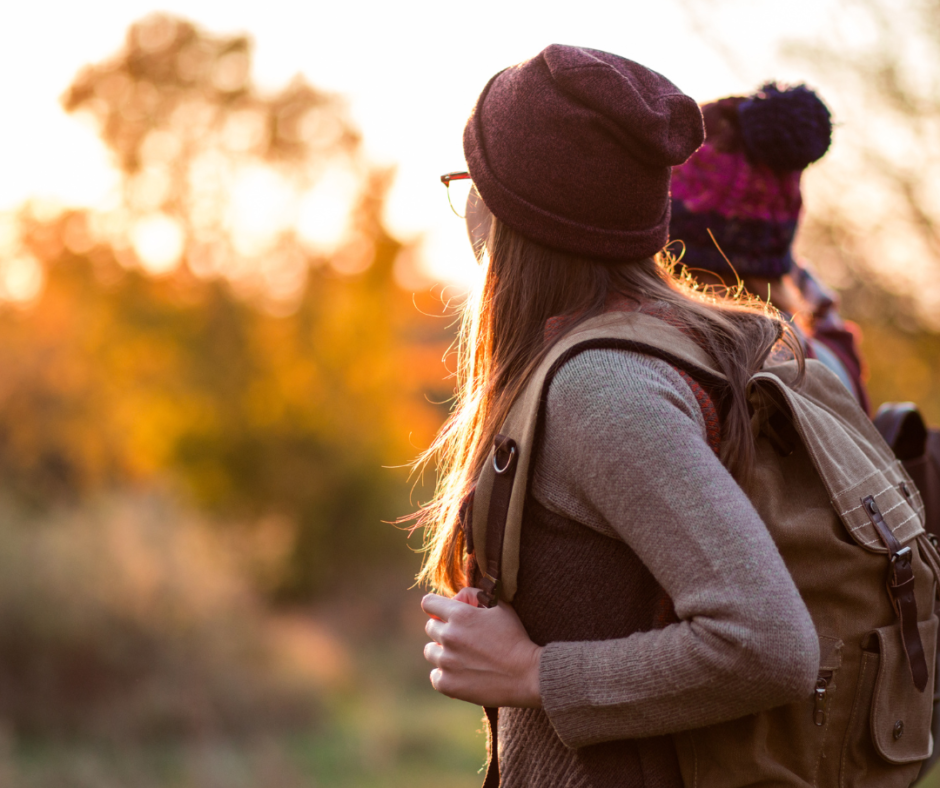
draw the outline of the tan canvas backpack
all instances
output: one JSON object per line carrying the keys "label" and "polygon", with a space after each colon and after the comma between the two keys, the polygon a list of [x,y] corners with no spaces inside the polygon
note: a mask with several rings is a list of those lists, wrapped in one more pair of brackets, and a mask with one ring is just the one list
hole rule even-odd
{"label": "tan canvas backpack", "polygon": [[[935,609],[940,557],[924,533],[921,495],[880,435],[836,377],[820,364],[809,359],[803,384],[795,387],[796,362],[769,365],[752,378],[747,389],[758,452],[753,477],[745,490],[768,528],[812,616],[819,638],[821,655],[816,689],[800,702],[674,736],[684,781],[689,788],[735,788],[739,786],[842,786],[887,788],[911,785],[932,750],[931,726],[938,620]],[[720,386],[724,377],[698,345],[673,326],[643,313],[612,313],[587,321],[557,342],[511,410],[475,491],[472,526],[476,561],[483,573],[483,595],[512,601],[516,588],[522,513],[545,394],[554,372],[576,353],[598,347],[630,349],[662,358],[706,385]]]}

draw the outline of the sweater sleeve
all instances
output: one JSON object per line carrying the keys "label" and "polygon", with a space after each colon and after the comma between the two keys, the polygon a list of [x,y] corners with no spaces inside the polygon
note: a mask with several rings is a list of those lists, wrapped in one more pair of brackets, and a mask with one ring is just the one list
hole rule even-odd
{"label": "sweater sleeve", "polygon": [[592,350],[575,357],[558,372],[548,392],[544,439],[536,463],[532,492],[540,503],[555,512],[626,541],[673,600],[679,623],[609,641],[548,643],[542,654],[539,675],[543,706],[561,740],[571,748],[610,740],[672,733],[735,718],[802,699],[812,692],[819,661],[818,640],[811,618],[765,526],[753,506],[707,444],[702,416],[691,390],[675,369],[661,360],[624,350]]}

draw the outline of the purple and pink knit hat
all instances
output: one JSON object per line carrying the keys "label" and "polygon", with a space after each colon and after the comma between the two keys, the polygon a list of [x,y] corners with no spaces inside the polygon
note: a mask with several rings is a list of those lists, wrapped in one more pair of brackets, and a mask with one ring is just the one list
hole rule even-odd
{"label": "purple and pink knit hat", "polygon": [[803,85],[787,88],[769,82],[752,96],[727,98],[702,106],[706,129],[706,143],[683,164],[673,168],[670,237],[685,244],[683,263],[693,269],[703,269],[721,274],[775,278],[787,273],[793,264],[791,249],[801,209],[800,177],[803,169],[823,156],[830,146],[832,129],[830,112],[815,92]]}

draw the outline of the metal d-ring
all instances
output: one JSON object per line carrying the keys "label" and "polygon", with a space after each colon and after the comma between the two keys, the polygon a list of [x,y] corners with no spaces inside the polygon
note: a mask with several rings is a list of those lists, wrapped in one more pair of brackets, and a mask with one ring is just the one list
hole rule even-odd
{"label": "metal d-ring", "polygon": [[505,464],[501,468],[498,459],[499,451],[494,452],[493,461],[493,465],[494,469],[497,474],[503,474],[511,467],[516,451],[516,445],[509,445],[509,456]]}

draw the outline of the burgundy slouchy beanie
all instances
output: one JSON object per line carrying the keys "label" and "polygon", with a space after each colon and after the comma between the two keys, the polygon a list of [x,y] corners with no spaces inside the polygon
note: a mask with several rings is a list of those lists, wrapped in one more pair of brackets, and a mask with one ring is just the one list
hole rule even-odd
{"label": "burgundy slouchy beanie", "polygon": [[603,51],[553,44],[533,58],[496,74],[482,92],[464,130],[464,150],[472,180],[488,208],[504,223],[535,242],[570,253],[607,260],[639,260],[659,252],[668,241],[671,168],[685,161],[704,141],[704,127],[699,105],[663,76],[633,61]]}

